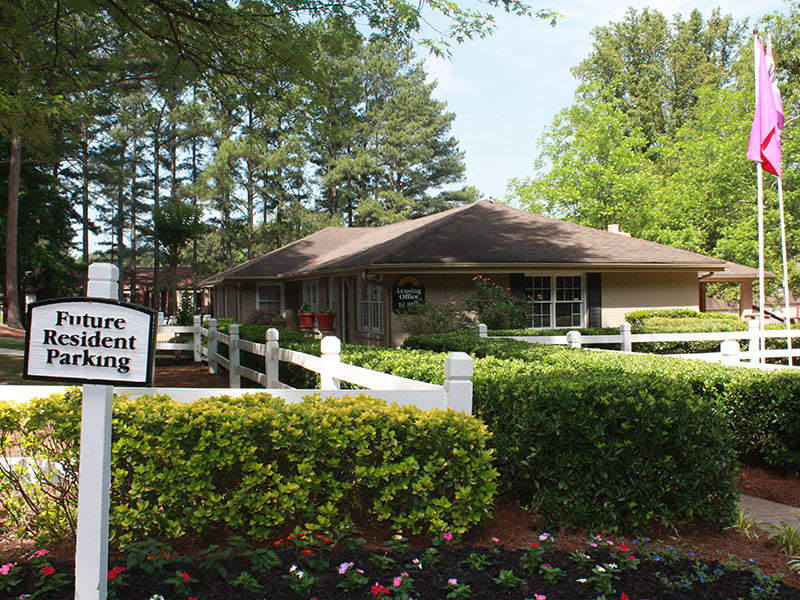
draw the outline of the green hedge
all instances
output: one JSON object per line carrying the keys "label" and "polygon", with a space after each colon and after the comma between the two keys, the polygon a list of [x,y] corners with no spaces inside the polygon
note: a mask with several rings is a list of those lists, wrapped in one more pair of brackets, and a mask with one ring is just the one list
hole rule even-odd
{"label": "green hedge", "polygon": [[[113,443],[111,536],[116,544],[149,537],[180,537],[183,533],[210,534],[222,527],[262,539],[284,524],[302,522],[331,532],[355,519],[372,518],[388,522],[395,529],[415,534],[423,530],[465,532],[489,516],[496,488],[497,471],[493,468],[486,427],[474,417],[452,411],[423,411],[414,407],[386,406],[384,402],[362,395],[342,400],[311,398],[300,404],[288,404],[262,392],[237,399],[221,397],[181,405],[162,396],[132,400],[115,399]],[[16,434],[24,435],[23,453],[47,459],[56,458],[67,467],[67,477],[56,488],[66,495],[72,492],[77,469],[80,392],[74,390],[66,396],[56,395],[17,408],[0,403],[0,438],[5,448]],[[33,515],[20,512],[20,492],[30,493],[31,488],[15,489],[8,478],[2,478],[2,495],[9,499],[16,525],[44,538],[57,537],[74,524],[74,498],[53,502],[42,496]],[[52,447],[67,448],[56,457],[48,455]]]}
{"label": "green hedge", "polygon": [[800,470],[800,373],[792,371],[764,371],[742,367],[727,367],[716,364],[657,356],[622,355],[531,344],[511,340],[481,339],[474,335],[446,335],[420,336],[406,340],[406,345],[418,349],[428,349],[439,352],[456,350],[470,353],[476,356],[494,356],[502,358],[523,360],[536,365],[531,371],[531,379],[542,378],[540,366],[557,365],[580,378],[607,380],[611,386],[615,380],[629,378],[632,383],[652,390],[654,385],[675,385],[677,390],[687,387],[695,400],[719,407],[719,411],[724,414],[734,435],[733,445],[744,461],[789,470]]}
{"label": "green hedge", "polygon": [[[468,351],[484,357],[475,358],[474,413],[485,421],[492,433],[503,490],[517,496],[552,522],[592,528],[647,527],[656,521],[671,527],[688,520],[718,525],[728,524],[734,515],[736,494],[733,479],[738,464],[733,446],[733,436],[717,406],[693,393],[688,383],[677,383],[667,374],[656,377],[640,358],[628,367],[606,363],[602,369],[589,369],[588,352],[572,352],[560,348],[534,347],[517,341],[520,357],[510,358],[512,343],[478,339],[474,334],[468,344],[452,344],[451,350]],[[424,354],[418,349],[406,358],[398,351],[371,356],[371,368],[396,371],[407,362],[416,372],[440,371],[445,354]],[[421,336],[428,340],[444,337],[464,342],[470,338],[460,333],[443,336]],[[499,350],[506,357],[491,356],[492,350]],[[569,360],[579,354],[582,360]]]}
{"label": "green hedge", "polygon": [[[673,526],[687,520],[726,525],[733,517],[735,493],[732,479],[737,465],[732,433],[718,405],[695,393],[687,382],[677,384],[667,368],[656,377],[648,357],[620,357],[501,339],[480,339],[473,331],[411,337],[403,350],[344,344],[341,360],[367,368],[434,383],[442,383],[446,351],[464,351],[476,357],[473,406],[476,415],[484,420],[492,432],[502,489],[521,498],[553,522],[586,527],[646,527],[654,521]],[[320,343],[303,339],[296,345],[282,341],[282,346],[317,354]],[[661,359],[661,365],[679,364],[678,359]]]}

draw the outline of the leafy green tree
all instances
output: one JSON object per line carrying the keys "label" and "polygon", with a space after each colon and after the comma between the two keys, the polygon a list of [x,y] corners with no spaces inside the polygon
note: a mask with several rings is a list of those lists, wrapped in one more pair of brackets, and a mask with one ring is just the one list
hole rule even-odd
{"label": "leafy green tree", "polygon": [[167,313],[173,314],[177,313],[177,271],[182,253],[192,239],[200,235],[203,229],[203,225],[201,221],[201,209],[179,198],[172,197],[154,211],[154,228],[157,233],[157,243],[163,247],[166,253],[170,271]]}
{"label": "leafy green tree", "polygon": [[594,41],[592,54],[573,69],[573,73],[583,84],[595,83],[611,93],[612,98],[634,126],[645,135],[648,147],[654,145],[662,135],[672,133],[685,121],[687,112],[697,101],[696,89],[704,85],[723,86],[730,82],[730,69],[737,59],[745,25],[736,22],[729,16],[721,16],[717,8],[706,21],[696,9],[685,22],[679,14],[675,16],[671,25],[659,11],[646,8],[640,11],[630,7],[622,21],[599,27],[593,31]]}
{"label": "leafy green tree", "polygon": [[581,224],[604,229],[610,224],[619,224],[625,231],[636,234],[640,233],[647,218],[647,208],[652,192],[655,171],[645,152],[647,141],[645,135],[635,127],[621,110],[595,86],[594,89],[583,87],[579,89],[574,104],[560,112],[540,140],[541,153],[535,164],[538,173],[532,177],[512,180],[509,185],[510,198],[533,210]]}

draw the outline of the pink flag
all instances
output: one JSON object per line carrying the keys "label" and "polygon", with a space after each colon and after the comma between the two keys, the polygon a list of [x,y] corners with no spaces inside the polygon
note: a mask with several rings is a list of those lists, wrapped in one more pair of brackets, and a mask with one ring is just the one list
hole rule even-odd
{"label": "pink flag", "polygon": [[785,119],[781,96],[777,79],[776,66],[772,50],[771,36],[768,36],[767,43],[766,56],[765,58],[770,78],[770,83],[777,113],[778,127],[781,131],[784,126]]}
{"label": "pink flag", "polygon": [[759,64],[757,84],[756,108],[751,131],[747,155],[748,159],[761,163],[764,170],[781,177],[781,155],[780,132],[778,124],[778,115],[770,82],[769,73],[766,62],[763,46],[759,39],[757,45],[759,56]]}

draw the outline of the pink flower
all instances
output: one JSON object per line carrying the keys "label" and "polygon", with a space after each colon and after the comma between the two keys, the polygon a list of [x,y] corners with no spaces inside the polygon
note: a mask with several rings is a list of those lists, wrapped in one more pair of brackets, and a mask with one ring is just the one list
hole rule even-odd
{"label": "pink flower", "polygon": [[443,533],[443,537],[446,541],[451,542],[453,538],[453,534],[449,532],[448,532],[444,534]]}
{"label": "pink flower", "polygon": [[495,537],[492,537],[491,540],[494,543],[498,543],[500,542],[499,538]]}
{"label": "pink flower", "polygon": [[398,576],[394,578],[393,583],[393,587],[399,587],[402,583],[402,577],[400,576]]}
{"label": "pink flower", "polygon": [[535,600],[546,600],[546,596],[541,594],[536,594],[535,596]]}
{"label": "pink flower", "polygon": [[40,570],[45,576],[49,576],[55,573],[55,570],[53,566],[47,565]]}
{"label": "pink flower", "polygon": [[340,575],[344,575],[350,567],[354,566],[354,562],[344,562],[339,565],[338,572]]}
{"label": "pink flower", "polygon": [[15,563],[7,563],[0,566],[0,574],[4,575],[8,575],[9,571],[15,566]]}
{"label": "pink flower", "polygon": [[453,586],[457,585],[458,582],[456,578],[451,578],[447,580],[449,585]]}
{"label": "pink flower", "polygon": [[40,558],[48,554],[49,554],[50,551],[45,549],[41,549],[33,553],[32,557],[35,558]]}

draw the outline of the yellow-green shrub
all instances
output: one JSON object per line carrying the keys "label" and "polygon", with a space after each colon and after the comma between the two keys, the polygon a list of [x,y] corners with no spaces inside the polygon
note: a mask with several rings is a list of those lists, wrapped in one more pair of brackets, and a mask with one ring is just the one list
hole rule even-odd
{"label": "yellow-green shrub", "polygon": [[[177,537],[185,533],[204,534],[223,527],[259,538],[268,537],[275,527],[294,522],[310,523],[329,530],[363,517],[387,521],[393,528],[416,534],[422,530],[464,532],[485,519],[491,511],[497,476],[487,444],[487,430],[478,419],[453,411],[423,411],[414,407],[386,406],[384,402],[362,395],[341,400],[310,398],[300,404],[285,405],[282,400],[262,393],[237,398],[212,398],[185,405],[162,396],[132,400],[115,399],[112,469],[111,536],[116,543],[149,537]],[[39,424],[52,440],[69,437],[72,451],[61,460],[77,466],[76,422],[79,418],[79,393],[66,398],[58,395],[17,408],[4,407],[7,411],[42,416]],[[23,431],[27,417],[6,422],[20,424]],[[47,417],[59,415],[58,423]]]}

